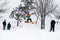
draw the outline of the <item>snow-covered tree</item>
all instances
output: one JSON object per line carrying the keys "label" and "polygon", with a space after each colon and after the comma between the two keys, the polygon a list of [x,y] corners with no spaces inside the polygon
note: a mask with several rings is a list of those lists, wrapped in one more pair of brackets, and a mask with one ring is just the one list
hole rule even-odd
{"label": "snow-covered tree", "polygon": [[16,6],[16,9],[15,9],[11,12],[10,17],[16,19],[17,21],[17,26],[19,26],[19,22],[23,21],[22,20],[23,17],[24,19],[25,13],[21,11],[23,10],[18,8],[23,8],[21,6],[19,7],[17,8]]}
{"label": "snow-covered tree", "polygon": [[35,8],[33,4],[34,4],[34,0],[22,0],[22,2],[23,2],[25,6],[23,7],[25,7],[25,11],[26,13],[30,13],[31,10],[35,9]]}
{"label": "snow-covered tree", "polygon": [[[21,4],[12,11],[10,17],[15,18],[17,21],[17,27],[19,23],[19,22],[21,19],[22,18],[26,19],[25,18],[25,14],[30,13],[31,10],[35,8],[33,7],[32,2],[33,4],[32,0],[22,0],[21,2],[25,3],[23,4]],[[23,5],[24,5],[24,6],[23,7]]]}
{"label": "snow-covered tree", "polygon": [[[59,6],[55,4],[53,0],[36,0],[35,5],[36,3],[36,11],[35,15],[37,16],[37,20],[40,18],[41,18],[40,22],[41,20],[41,29],[45,29],[45,17],[49,14],[51,13],[52,15],[55,10],[56,12],[56,8]],[[37,22],[38,21],[36,21],[36,22]]]}

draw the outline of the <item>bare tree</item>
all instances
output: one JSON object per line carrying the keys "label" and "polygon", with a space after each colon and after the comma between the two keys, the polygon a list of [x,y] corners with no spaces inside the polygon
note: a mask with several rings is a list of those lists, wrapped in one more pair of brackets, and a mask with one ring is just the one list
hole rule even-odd
{"label": "bare tree", "polygon": [[52,0],[36,0],[35,5],[36,3],[36,11],[38,11],[34,14],[37,15],[37,20],[38,20],[40,16],[41,18],[41,29],[45,29],[45,18],[50,12],[51,14],[55,11],[53,10],[57,10],[55,9],[59,6],[53,3],[55,2]]}
{"label": "bare tree", "polygon": [[55,10],[53,15],[54,15],[56,19],[60,20],[60,9],[58,8],[59,9]]}
{"label": "bare tree", "polygon": [[4,0],[4,2],[0,3],[0,13],[4,13],[7,9],[4,9],[4,8],[8,2],[6,1],[8,0]]}

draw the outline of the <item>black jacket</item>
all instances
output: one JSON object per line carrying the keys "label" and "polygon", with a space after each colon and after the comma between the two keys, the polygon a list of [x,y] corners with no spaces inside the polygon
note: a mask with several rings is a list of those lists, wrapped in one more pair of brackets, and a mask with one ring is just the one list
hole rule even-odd
{"label": "black jacket", "polygon": [[51,25],[55,25],[56,21],[55,23],[55,20],[52,20],[51,23]]}
{"label": "black jacket", "polygon": [[4,26],[6,26],[6,22],[4,20],[3,25]]}
{"label": "black jacket", "polygon": [[10,23],[7,25],[7,29],[10,29],[11,25]]}

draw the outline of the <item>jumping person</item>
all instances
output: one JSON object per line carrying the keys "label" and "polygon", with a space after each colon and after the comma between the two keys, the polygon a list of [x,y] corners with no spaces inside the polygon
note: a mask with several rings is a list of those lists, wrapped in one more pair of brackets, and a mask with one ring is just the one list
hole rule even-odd
{"label": "jumping person", "polygon": [[29,19],[31,23],[32,21],[32,19],[31,19],[29,14],[27,14],[26,19],[27,17],[27,22],[29,22]]}

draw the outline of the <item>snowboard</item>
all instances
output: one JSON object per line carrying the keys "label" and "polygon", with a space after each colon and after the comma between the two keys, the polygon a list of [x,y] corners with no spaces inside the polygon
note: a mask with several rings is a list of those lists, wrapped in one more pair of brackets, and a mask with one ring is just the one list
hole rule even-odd
{"label": "snowboard", "polygon": [[25,23],[28,23],[35,24],[35,22],[29,22],[25,21]]}

